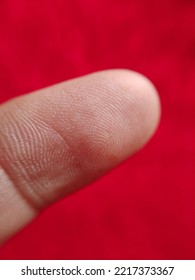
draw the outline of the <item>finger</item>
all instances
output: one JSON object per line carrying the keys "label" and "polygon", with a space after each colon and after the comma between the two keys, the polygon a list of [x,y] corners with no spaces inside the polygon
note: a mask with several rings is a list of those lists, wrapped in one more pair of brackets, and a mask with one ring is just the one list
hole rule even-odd
{"label": "finger", "polygon": [[0,106],[0,241],[2,242],[15,233],[38,214],[42,208],[89,183],[112,168],[142,147],[148,140],[154,132],[159,120],[159,100],[153,86],[146,78],[134,72],[123,70],[109,70],[86,76],[66,82],[12,100]]}

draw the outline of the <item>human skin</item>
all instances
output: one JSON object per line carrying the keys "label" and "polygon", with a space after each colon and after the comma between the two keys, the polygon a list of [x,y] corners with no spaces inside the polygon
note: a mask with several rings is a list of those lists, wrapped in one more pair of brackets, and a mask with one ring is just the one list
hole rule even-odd
{"label": "human skin", "polygon": [[160,102],[155,88],[147,78],[133,71],[119,69],[99,72],[58,84],[14,99],[5,103],[0,106],[0,240],[1,244],[21,229],[40,213],[42,209],[93,181],[142,148],[154,133],[158,125],[160,117]]}

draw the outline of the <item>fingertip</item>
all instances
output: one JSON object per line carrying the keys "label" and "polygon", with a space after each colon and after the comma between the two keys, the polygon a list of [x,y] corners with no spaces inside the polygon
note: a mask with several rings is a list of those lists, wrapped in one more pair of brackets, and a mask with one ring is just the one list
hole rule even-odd
{"label": "fingertip", "polygon": [[[107,94],[115,95],[113,104],[117,107],[117,101],[124,118],[123,121],[123,132],[118,131],[118,135],[123,135],[123,139],[120,140],[124,142],[124,131],[125,123],[129,129],[128,133],[126,137],[129,141],[129,155],[143,147],[152,136],[155,132],[157,128],[160,121],[161,111],[161,104],[159,95],[156,88],[152,82],[145,76],[137,72],[126,69],[116,69],[103,71],[92,75],[94,75],[101,77],[107,85]],[[127,153],[127,149],[123,150]]]}
{"label": "fingertip", "polygon": [[137,108],[138,112],[137,114],[140,118],[140,129],[142,129],[142,134],[143,140],[142,144],[140,140],[141,145],[145,144],[152,136],[155,132],[159,124],[161,115],[161,105],[160,98],[158,92],[156,88],[150,79],[140,73],[134,71],[126,70],[126,73],[129,73],[129,79],[126,74],[126,80],[127,86],[129,82],[129,88],[134,94],[134,96],[136,104],[138,104]]}

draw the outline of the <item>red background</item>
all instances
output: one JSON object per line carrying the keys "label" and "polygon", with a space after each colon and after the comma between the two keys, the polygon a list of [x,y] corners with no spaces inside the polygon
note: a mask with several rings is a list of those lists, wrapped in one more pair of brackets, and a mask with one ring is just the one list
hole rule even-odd
{"label": "red background", "polygon": [[195,259],[195,87],[195,76],[193,71],[195,64],[195,2],[191,0],[150,0],[58,0],[52,1],[0,0],[0,101],[2,102],[12,97],[25,93],[71,78],[98,70],[110,68],[128,68],[141,72],[150,78],[156,86],[161,98],[163,111],[161,124],[154,138],[143,150],[94,184],[54,205],[41,214],[35,221],[0,249],[0,259],[147,259]]}

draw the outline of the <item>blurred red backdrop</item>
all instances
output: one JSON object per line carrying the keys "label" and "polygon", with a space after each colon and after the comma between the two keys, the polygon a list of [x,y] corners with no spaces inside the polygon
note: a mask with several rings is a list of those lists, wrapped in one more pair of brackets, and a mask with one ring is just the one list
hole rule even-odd
{"label": "blurred red backdrop", "polygon": [[195,77],[194,73],[195,59],[195,2],[191,0],[150,0],[58,0],[52,1],[0,0],[0,102],[19,95],[71,78],[98,70],[110,68],[127,68],[141,72],[151,79],[157,87],[161,98],[163,111],[161,124],[154,138],[142,151],[92,185],[54,205],[45,211],[31,224],[0,249],[0,259],[195,259]]}

